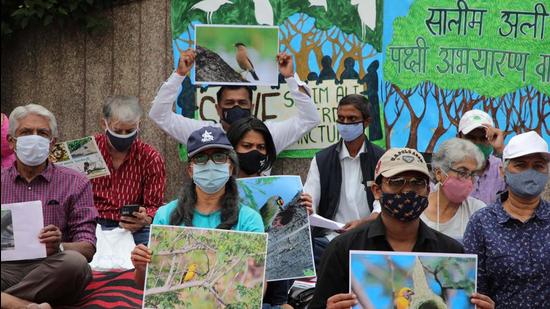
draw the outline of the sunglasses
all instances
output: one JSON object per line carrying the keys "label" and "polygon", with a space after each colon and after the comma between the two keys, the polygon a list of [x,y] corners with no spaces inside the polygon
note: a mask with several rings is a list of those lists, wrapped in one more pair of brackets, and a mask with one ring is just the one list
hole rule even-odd
{"label": "sunglasses", "polygon": [[200,165],[204,165],[210,160],[211,160],[215,163],[220,164],[226,163],[229,158],[229,154],[225,152],[216,152],[211,154],[201,153],[196,155],[192,158],[190,160],[192,163]]}
{"label": "sunglasses", "polygon": [[393,177],[391,178],[384,179],[384,181],[391,191],[398,192],[402,190],[407,184],[416,192],[420,192],[428,187],[428,181],[424,178],[415,178]]}

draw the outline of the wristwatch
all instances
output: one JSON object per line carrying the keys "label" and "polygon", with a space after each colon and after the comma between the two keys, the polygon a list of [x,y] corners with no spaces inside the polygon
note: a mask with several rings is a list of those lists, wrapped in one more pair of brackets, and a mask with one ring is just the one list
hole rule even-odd
{"label": "wristwatch", "polygon": [[59,252],[63,252],[64,250],[63,244],[61,242],[59,245],[59,249],[58,250]]}

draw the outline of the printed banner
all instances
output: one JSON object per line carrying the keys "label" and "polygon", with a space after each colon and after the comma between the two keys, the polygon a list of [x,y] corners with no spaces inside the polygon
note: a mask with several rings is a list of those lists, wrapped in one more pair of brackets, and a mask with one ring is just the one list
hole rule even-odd
{"label": "printed banner", "polygon": [[261,308],[264,283],[267,235],[263,233],[240,232],[224,230],[169,226],[151,225],[149,247],[153,251],[152,262],[148,264],[146,274],[146,284],[144,292],[143,308]]}
{"label": "printed banner", "polygon": [[470,295],[477,290],[477,255],[467,254],[414,253],[371,251],[352,251],[350,253],[350,291],[357,295],[358,304],[354,308],[400,309],[411,308],[419,308],[458,309],[468,308],[475,309],[475,305],[470,303]]}
{"label": "printed banner", "polygon": [[300,195],[302,191],[302,184],[299,176],[270,176],[262,177],[242,178],[237,180],[241,205],[247,206],[259,212],[262,217],[265,229],[268,234],[268,239],[266,280],[269,281],[302,278],[316,276],[315,271],[309,222],[306,208],[300,205]]}
{"label": "printed banner", "polygon": [[55,144],[49,155],[50,162],[73,169],[85,175],[89,179],[110,175],[109,169],[108,168],[93,136],[89,136],[83,138]]}

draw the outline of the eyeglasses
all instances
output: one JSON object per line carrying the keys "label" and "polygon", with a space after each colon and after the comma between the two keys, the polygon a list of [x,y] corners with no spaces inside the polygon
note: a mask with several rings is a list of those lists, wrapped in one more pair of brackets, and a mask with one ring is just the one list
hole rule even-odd
{"label": "eyeglasses", "polygon": [[419,192],[426,189],[428,185],[428,181],[424,178],[413,178],[396,177],[392,178],[387,178],[383,180],[392,192],[399,192],[408,184],[415,192]]}
{"label": "eyeglasses", "polygon": [[202,165],[208,164],[206,163],[210,160],[211,160],[215,163],[220,164],[226,163],[229,157],[228,153],[222,152],[217,152],[210,154],[202,153],[198,154],[189,160],[195,164]]}
{"label": "eyeglasses", "polygon": [[449,168],[449,170],[457,174],[459,178],[464,179],[470,179],[476,176],[477,176],[477,171],[470,172],[470,171],[465,169],[463,170],[458,170],[453,168]]}

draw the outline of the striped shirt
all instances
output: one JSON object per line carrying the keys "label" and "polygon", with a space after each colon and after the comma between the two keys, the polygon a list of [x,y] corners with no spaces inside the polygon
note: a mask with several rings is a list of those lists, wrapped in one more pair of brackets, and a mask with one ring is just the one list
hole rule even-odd
{"label": "striped shirt", "polygon": [[137,139],[132,143],[128,154],[118,169],[114,169],[112,159],[108,149],[108,137],[104,134],[97,134],[95,138],[99,148],[111,173],[109,176],[100,177],[91,180],[93,188],[94,199],[95,205],[99,212],[99,218],[120,221],[120,210],[123,205],[137,204],[146,208],[147,214],[153,218],[157,210],[164,202],[164,194],[166,183],[165,165],[164,160],[160,153],[151,146]]}
{"label": "striped shirt", "polygon": [[62,233],[63,242],[89,242],[95,246],[96,240],[95,234],[97,211],[93,203],[92,187],[87,178],[78,172],[65,167],[49,164],[43,172],[37,176],[29,183],[18,173],[15,162],[13,166],[1,169],[1,204],[7,204],[40,200],[42,203],[44,226],[54,225],[60,229]]}

